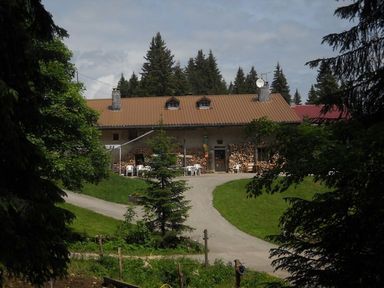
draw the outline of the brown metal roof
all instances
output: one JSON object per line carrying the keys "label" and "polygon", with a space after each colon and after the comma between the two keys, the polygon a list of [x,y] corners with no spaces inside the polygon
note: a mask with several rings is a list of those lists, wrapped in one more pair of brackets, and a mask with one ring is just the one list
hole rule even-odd
{"label": "brown metal roof", "polygon": [[179,100],[179,109],[171,110],[166,108],[165,103],[171,98],[170,96],[156,97],[147,97],[121,98],[121,109],[117,111],[110,110],[112,99],[103,99],[87,100],[87,105],[101,114],[98,123],[100,127],[105,128],[130,127],[152,127],[158,126],[161,119],[164,126],[178,127],[193,126],[225,126],[244,125],[255,119],[265,116],[273,121],[283,123],[299,123],[300,119],[297,114],[293,111],[280,94],[271,94],[270,101],[260,102],[254,100],[255,94],[240,94],[238,95],[210,95],[206,96],[210,101],[210,109],[201,109],[197,108],[196,103],[203,97],[202,95],[190,96],[179,96],[175,97]]}

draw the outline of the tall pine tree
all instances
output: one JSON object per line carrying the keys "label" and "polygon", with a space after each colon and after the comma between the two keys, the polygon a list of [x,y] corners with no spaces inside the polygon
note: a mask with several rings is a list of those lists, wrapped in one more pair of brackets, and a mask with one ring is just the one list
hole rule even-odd
{"label": "tall pine tree", "polygon": [[333,75],[328,64],[326,62],[322,62],[318,71],[317,79],[317,83],[315,85],[316,92],[318,100],[319,103],[323,104],[327,104],[333,102],[333,99],[338,98],[339,86],[336,79]]}
{"label": "tall pine tree", "polygon": [[74,65],[70,63],[71,53],[60,40],[68,34],[53,22],[51,15],[38,0],[22,1],[0,1],[0,33],[1,37],[0,56],[0,200],[0,284],[1,288],[5,277],[20,277],[39,287],[49,280],[65,276],[70,259],[70,254],[67,247],[71,232],[68,224],[73,218],[73,214],[56,204],[64,201],[65,192],[57,185],[58,181],[68,188],[79,188],[84,181],[95,181],[106,175],[107,155],[99,140],[99,136],[96,126],[97,114],[88,108],[81,94],[82,84],[72,82],[75,71]]}
{"label": "tall pine tree", "polygon": [[208,56],[206,60],[207,64],[208,82],[207,84],[208,88],[208,94],[214,95],[215,94],[226,94],[227,90],[225,82],[223,79],[220,71],[217,64],[216,59],[213,55],[212,51],[210,49]]}
{"label": "tall pine tree", "polygon": [[177,63],[174,68],[174,94],[172,95],[176,96],[187,95],[190,91],[190,86],[186,76],[186,74],[182,68],[180,67],[180,63]]}
{"label": "tall pine tree", "polygon": [[146,61],[143,65],[142,70],[141,87],[143,95],[148,96],[157,96],[172,95],[174,91],[173,74],[173,66],[174,62],[172,53],[167,47],[159,32],[153,37],[148,51],[145,57],[144,57]]}
{"label": "tall pine tree", "polygon": [[251,69],[247,75],[245,81],[245,93],[247,93],[251,94],[258,93],[258,87],[256,86],[256,82],[258,78],[258,75],[253,65],[251,68]]}
{"label": "tall pine tree", "polygon": [[290,90],[287,81],[282,69],[281,68],[279,63],[277,63],[276,68],[274,72],[274,77],[272,82],[271,87],[273,93],[280,93],[289,105],[291,101]]}
{"label": "tall pine tree", "polygon": [[226,83],[225,82],[218,67],[217,62],[211,50],[207,58],[201,49],[199,50],[195,58],[190,58],[186,68],[186,73],[189,84],[191,89],[191,93],[197,95],[205,94],[207,95],[218,94],[222,94],[227,93]]}
{"label": "tall pine tree", "polygon": [[136,74],[133,72],[128,82],[129,82],[128,88],[129,87],[128,93],[129,97],[142,96],[144,95],[141,92],[140,86],[140,82]]}
{"label": "tall pine tree", "polygon": [[[325,62],[343,86],[343,91],[324,107],[329,109],[334,105],[347,110],[351,116],[348,120],[316,126],[305,124],[294,127],[285,127],[285,132],[279,133],[277,147],[279,153],[276,166],[266,173],[260,173],[260,177],[255,177],[248,187],[250,192],[256,194],[265,191],[274,192],[286,190],[289,186],[302,182],[308,174],[313,174],[315,180],[328,188],[327,192],[316,193],[311,199],[291,198],[289,207],[281,218],[281,232],[275,240],[279,243],[279,248],[272,249],[273,265],[290,273],[288,279],[294,287],[384,287],[383,271],[384,267],[384,196],[383,192],[384,180],[384,80],[384,24],[383,1],[361,0],[350,0],[335,10],[335,15],[347,21],[349,28],[343,31],[325,36],[322,41],[329,44],[338,54],[330,58],[313,60],[309,63],[312,68]],[[287,177],[278,177],[283,170]]]}
{"label": "tall pine tree", "polygon": [[301,105],[302,103],[301,96],[299,92],[298,93],[298,89],[296,89],[293,99],[294,104],[297,105]]}
{"label": "tall pine tree", "polygon": [[240,67],[239,66],[233,85],[233,94],[242,94],[246,93],[245,78],[244,72],[242,68]]}
{"label": "tall pine tree", "polygon": [[314,85],[311,85],[311,87],[308,93],[308,95],[307,99],[306,104],[319,104],[319,101],[318,96],[314,87]]}
{"label": "tall pine tree", "polygon": [[151,171],[148,172],[147,177],[148,187],[141,198],[141,202],[145,211],[145,220],[147,225],[153,233],[153,238],[157,240],[154,244],[162,248],[169,247],[176,247],[180,242],[183,232],[193,230],[185,224],[188,216],[188,212],[190,208],[189,201],[185,199],[184,193],[188,188],[184,180],[173,179],[181,173],[175,168],[171,168],[176,166],[176,156],[173,152],[175,146],[174,139],[168,137],[163,129],[159,129],[149,143],[153,151],[154,155],[150,161]]}
{"label": "tall pine tree", "polygon": [[121,77],[116,88],[120,90],[121,96],[123,98],[129,97],[129,83],[125,78],[123,74],[122,72]]}

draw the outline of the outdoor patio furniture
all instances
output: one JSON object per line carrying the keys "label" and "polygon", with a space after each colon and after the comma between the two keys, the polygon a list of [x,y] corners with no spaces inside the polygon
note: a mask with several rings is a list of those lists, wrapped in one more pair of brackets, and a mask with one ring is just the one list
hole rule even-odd
{"label": "outdoor patio furniture", "polygon": [[201,175],[202,166],[199,164],[194,164],[195,171],[195,175]]}
{"label": "outdoor patio furniture", "polygon": [[240,171],[240,169],[241,165],[239,164],[235,164],[233,167],[233,172],[235,173],[239,173]]}
{"label": "outdoor patio furniture", "polygon": [[196,172],[196,170],[195,166],[187,166],[186,169],[186,175],[194,176]]}
{"label": "outdoor patio furniture", "polygon": [[140,176],[140,173],[143,173],[144,167],[144,165],[137,165],[136,168],[136,176]]}
{"label": "outdoor patio furniture", "polygon": [[133,176],[134,174],[134,166],[132,165],[127,165],[126,168],[126,174],[124,175],[129,176]]}

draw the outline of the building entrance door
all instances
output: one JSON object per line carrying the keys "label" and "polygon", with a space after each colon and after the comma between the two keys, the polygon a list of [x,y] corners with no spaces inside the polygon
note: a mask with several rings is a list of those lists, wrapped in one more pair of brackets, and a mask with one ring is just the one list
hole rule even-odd
{"label": "building entrance door", "polygon": [[222,171],[226,172],[226,165],[225,161],[226,159],[225,150],[215,150],[215,171],[219,172]]}

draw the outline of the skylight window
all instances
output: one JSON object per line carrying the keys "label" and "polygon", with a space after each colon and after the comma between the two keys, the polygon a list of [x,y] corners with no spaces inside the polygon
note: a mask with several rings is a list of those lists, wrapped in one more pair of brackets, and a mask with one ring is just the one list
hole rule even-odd
{"label": "skylight window", "polygon": [[198,109],[210,109],[211,107],[211,102],[209,98],[205,97],[201,98],[199,101],[198,100],[196,104]]}
{"label": "skylight window", "polygon": [[174,97],[173,97],[167,101],[165,107],[167,108],[165,109],[172,110],[176,110],[180,108],[180,103],[178,99]]}

